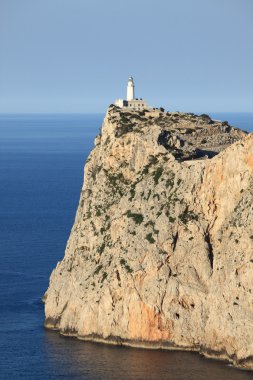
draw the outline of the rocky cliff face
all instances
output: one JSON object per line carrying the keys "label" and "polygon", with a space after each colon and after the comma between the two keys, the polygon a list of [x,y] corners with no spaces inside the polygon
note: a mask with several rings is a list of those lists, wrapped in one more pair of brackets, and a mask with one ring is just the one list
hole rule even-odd
{"label": "rocky cliff face", "polygon": [[50,284],[45,296],[45,326],[83,339],[98,340],[114,343],[154,347],[179,348],[199,351],[203,354],[227,359],[239,366],[253,368],[253,362],[253,136],[203,115],[168,113],[157,111],[126,111],[111,105],[104,120],[100,136],[95,139],[95,146],[85,165],[84,183],[74,225],[68,242],[64,259],[58,263],[50,278]]}

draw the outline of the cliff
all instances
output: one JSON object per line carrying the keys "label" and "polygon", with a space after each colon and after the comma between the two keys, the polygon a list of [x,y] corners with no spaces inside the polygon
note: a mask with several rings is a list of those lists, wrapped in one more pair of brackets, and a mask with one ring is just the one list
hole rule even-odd
{"label": "cliff", "polygon": [[253,209],[253,136],[230,126],[227,122],[214,121],[206,115],[161,112],[157,110],[129,111],[110,106],[102,126],[101,133],[95,140],[95,146],[85,164],[84,181],[75,221],[66,248],[65,256],[52,273],[49,287],[44,297],[45,303],[45,327],[59,330],[62,334],[71,335],[84,339],[139,346],[196,350],[208,356],[228,359],[236,366],[253,368]]}

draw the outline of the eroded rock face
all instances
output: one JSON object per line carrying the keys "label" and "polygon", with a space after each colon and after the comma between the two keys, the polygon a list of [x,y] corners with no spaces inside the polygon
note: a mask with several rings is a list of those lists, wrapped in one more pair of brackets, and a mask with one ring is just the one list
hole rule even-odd
{"label": "eroded rock face", "polygon": [[50,278],[50,284],[45,296],[45,327],[57,329],[62,333],[93,340],[98,339],[110,342],[156,347],[178,347],[200,351],[204,354],[228,359],[236,365],[252,368],[253,364],[253,202],[253,136],[220,122],[190,114],[170,114],[157,111],[126,111],[110,106],[103,124],[101,134],[95,141],[95,146],[85,165],[85,178],[74,225],[72,229],[63,260],[58,263]]}

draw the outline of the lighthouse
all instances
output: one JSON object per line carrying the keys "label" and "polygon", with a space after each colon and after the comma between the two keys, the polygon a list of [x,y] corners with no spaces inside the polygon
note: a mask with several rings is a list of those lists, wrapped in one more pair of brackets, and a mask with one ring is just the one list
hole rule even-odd
{"label": "lighthouse", "polygon": [[135,98],[135,88],[134,81],[132,76],[130,76],[127,83],[127,98],[125,99],[118,99],[115,101],[115,105],[121,108],[137,110],[149,109],[150,108],[145,100],[141,98]]}
{"label": "lighthouse", "polygon": [[127,101],[131,101],[135,99],[134,92],[134,86],[135,88],[133,78],[131,75],[128,80],[127,89]]}

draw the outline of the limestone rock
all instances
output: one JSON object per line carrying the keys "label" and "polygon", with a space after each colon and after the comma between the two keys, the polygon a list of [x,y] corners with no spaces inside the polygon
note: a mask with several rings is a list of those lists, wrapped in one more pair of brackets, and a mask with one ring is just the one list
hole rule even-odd
{"label": "limestone rock", "polygon": [[237,366],[253,368],[253,360],[253,145],[253,135],[232,127],[225,122],[213,121],[206,115],[161,112],[157,110],[128,111],[111,105],[103,122],[101,133],[95,140],[95,145],[85,165],[84,182],[74,225],[69,238],[63,260],[58,263],[51,276],[49,287],[44,297],[45,303],[46,327],[59,330],[62,334],[73,335],[83,339],[98,340],[120,344],[196,350],[208,356],[226,358]]}

